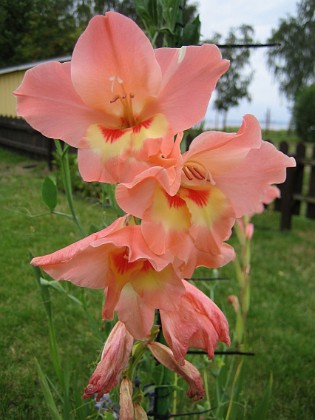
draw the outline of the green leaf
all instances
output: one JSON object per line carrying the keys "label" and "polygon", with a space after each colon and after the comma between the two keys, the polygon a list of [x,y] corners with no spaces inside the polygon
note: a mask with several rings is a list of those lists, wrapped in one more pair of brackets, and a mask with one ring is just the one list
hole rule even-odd
{"label": "green leaf", "polygon": [[182,41],[183,45],[191,45],[198,44],[200,40],[200,31],[201,23],[198,14],[193,21],[189,23],[183,28]]}
{"label": "green leaf", "polygon": [[43,200],[50,210],[52,212],[55,208],[57,204],[57,189],[56,182],[55,178],[51,176],[47,176],[44,180],[42,187],[42,196]]}
{"label": "green leaf", "polygon": [[40,280],[40,285],[42,286],[46,286],[51,287],[60,292],[65,294],[73,301],[77,304],[81,306],[83,305],[81,301],[71,294],[66,291],[60,282],[53,280],[47,280],[41,277]]}
{"label": "green leaf", "polygon": [[40,383],[44,396],[47,406],[51,415],[52,419],[57,420],[62,420],[62,416],[59,413],[55,402],[48,382],[46,376],[43,372],[37,360],[35,358],[35,362]]}
{"label": "green leaf", "polygon": [[270,402],[272,394],[273,378],[273,376],[271,372],[269,379],[268,385],[265,390],[263,397],[260,402],[256,407],[253,414],[252,419],[253,420],[264,420],[268,418],[267,416],[268,410],[270,406]]}

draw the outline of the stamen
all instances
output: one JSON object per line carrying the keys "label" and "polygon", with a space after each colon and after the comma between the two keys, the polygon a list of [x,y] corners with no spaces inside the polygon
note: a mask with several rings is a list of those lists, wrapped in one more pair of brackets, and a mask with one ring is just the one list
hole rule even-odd
{"label": "stamen", "polygon": [[[127,128],[132,127],[136,125],[136,118],[134,117],[132,100],[135,96],[134,93],[127,93],[123,81],[120,77],[115,75],[110,77],[109,79],[111,83],[111,91],[117,93],[110,101],[111,104],[115,103],[119,100],[122,106],[122,111],[121,120],[124,121],[122,128]],[[119,88],[116,84],[116,90],[115,87],[115,81],[119,86]]]}
{"label": "stamen", "polygon": [[183,171],[185,175],[190,181],[194,179],[192,178],[194,177],[190,176],[190,173],[189,175],[190,171],[188,167],[184,166],[183,169]]}
{"label": "stamen", "polygon": [[200,180],[202,180],[206,179],[204,175],[196,168],[195,167],[191,167],[190,170],[195,177],[196,178]]}
{"label": "stamen", "polygon": [[193,181],[193,180],[210,182],[211,184],[215,184],[210,172],[201,164],[198,162],[189,161],[182,169],[184,174],[189,181]]}
{"label": "stamen", "polygon": [[111,101],[110,99],[110,103],[115,103],[119,98],[120,100],[120,96],[119,95],[115,96]]}

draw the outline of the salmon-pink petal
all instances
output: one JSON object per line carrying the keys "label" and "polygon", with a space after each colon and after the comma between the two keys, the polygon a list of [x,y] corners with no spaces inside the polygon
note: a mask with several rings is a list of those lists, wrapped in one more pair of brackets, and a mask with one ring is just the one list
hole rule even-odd
{"label": "salmon-pink petal", "polygon": [[160,142],[152,139],[148,139],[144,142],[144,146],[141,152],[137,157],[139,160],[143,160],[147,162],[148,166],[145,170],[139,171],[130,182],[124,181],[124,185],[129,189],[131,189],[138,184],[149,179],[158,184],[170,195],[174,195],[179,189],[181,179],[182,159],[180,148],[180,144],[182,136],[177,136],[175,143],[173,136],[160,139]]}
{"label": "salmon-pink petal", "polygon": [[173,310],[175,302],[179,302],[181,295],[186,291],[180,278],[176,273],[171,265],[169,265],[161,271],[158,272],[154,270],[150,264],[145,263],[142,271],[137,274],[131,283],[133,288],[146,304],[158,309]]}
{"label": "salmon-pink petal", "polygon": [[137,217],[142,218],[145,211],[150,205],[153,200],[156,184],[155,180],[151,177],[147,177],[137,183],[132,183],[129,189],[129,185],[120,184],[116,188],[116,198],[117,202],[122,209],[127,212]]}
{"label": "salmon-pink petal", "polygon": [[98,401],[104,394],[108,393],[118,384],[119,378],[122,372],[126,367],[132,350],[133,342],[133,338],[126,329],[124,324],[122,322],[118,321],[112,330],[106,342],[102,353],[101,360],[98,364],[84,392],[84,398],[92,397],[95,393]]}
{"label": "salmon-pink petal", "polygon": [[[184,165],[188,167],[188,170],[196,166],[199,171],[205,175],[210,174],[215,183],[217,175],[225,175],[242,163],[248,154],[250,150],[259,148],[261,145],[261,129],[258,121],[253,115],[245,115],[240,130],[236,133],[210,132],[205,132],[194,139],[190,146],[188,151],[183,155]],[[184,176],[183,181],[189,184],[188,178]]]}
{"label": "salmon-pink petal", "polygon": [[[79,145],[85,152],[80,151],[79,164],[79,169],[85,181],[98,181],[111,183],[122,182],[126,182],[132,179],[132,175],[136,175],[139,170],[139,163],[143,160],[145,164],[147,159],[142,159],[141,152],[147,139],[161,139],[168,131],[168,124],[164,116],[158,114],[134,127],[123,129],[111,129],[107,128],[101,124],[93,124],[88,127],[86,135]],[[86,159],[88,152],[91,159]],[[149,166],[149,161],[145,167],[142,163],[143,168]],[[95,167],[92,165],[95,161]]]}
{"label": "salmon-pink petal", "polygon": [[176,255],[181,252],[183,256],[189,251],[189,237],[188,232],[190,225],[190,214],[184,200],[178,195],[170,196],[158,186],[155,189],[151,205],[143,215],[143,220],[141,226],[144,237],[150,248],[157,254],[163,254],[167,252]]}
{"label": "salmon-pink petal", "polygon": [[105,165],[102,156],[102,155],[91,149],[88,148],[78,149],[78,168],[83,179],[88,182],[104,182],[113,184],[119,181],[122,182],[128,182],[148,168],[148,163],[144,161],[140,161],[131,156],[126,154],[122,154],[113,159],[108,160]]}
{"label": "salmon-pink petal", "polygon": [[121,104],[119,100],[114,102],[116,95],[133,95],[133,105],[135,113],[140,113],[148,98],[157,94],[161,81],[161,71],[155,57],[154,51],[148,39],[140,28],[130,19],[120,14],[113,12],[109,12],[104,16],[96,16],[92,18],[88,26],[79,39],[74,49],[73,54],[71,71],[73,84],[78,93],[88,105],[95,109],[101,110],[108,114],[121,115]]}
{"label": "salmon-pink petal", "polygon": [[169,265],[161,271],[156,272],[149,261],[144,261],[141,270],[137,270],[131,277],[129,283],[125,285],[121,292],[120,298],[116,308],[120,320],[124,322],[132,335],[138,339],[143,339],[147,338],[151,331],[154,315],[154,310],[157,309],[173,310],[175,302],[179,302],[181,296],[185,290],[181,280],[171,265]]}
{"label": "salmon-pink petal", "polygon": [[183,281],[185,286],[186,292],[181,298],[180,303],[175,306],[175,311],[168,311],[160,310],[163,332],[165,339],[172,350],[176,359],[180,364],[184,363],[184,358],[189,346],[206,350],[210,359],[214,356],[214,350],[218,341],[222,341],[229,345],[230,341],[228,330],[228,324],[224,315],[218,307],[204,294],[198,289],[186,281]]}
{"label": "salmon-pink petal", "polygon": [[214,45],[210,45],[206,44],[201,46],[187,46],[179,49],[163,48],[156,50],[156,57],[162,70],[162,82],[159,100],[158,108],[167,118],[175,132],[182,131],[191,127],[204,117],[212,93],[220,76],[229,68],[229,61],[223,60],[219,49]]}
{"label": "salmon-pink petal", "polygon": [[166,346],[160,343],[156,342],[150,342],[148,346],[154,357],[162,364],[169,369],[173,371],[182,376],[189,385],[189,388],[187,392],[187,395],[194,400],[198,400],[203,398],[205,394],[201,376],[197,368],[188,361],[183,361],[183,363],[179,364],[171,350]]}
{"label": "salmon-pink petal", "polygon": [[147,304],[136,292],[130,284],[127,284],[123,289],[121,293],[120,299],[116,307],[116,310],[120,321],[124,322],[125,325],[130,334],[135,338],[139,340],[145,340],[149,338],[154,321],[155,311],[154,307]]}
{"label": "salmon-pink petal", "polygon": [[121,295],[121,292],[128,280],[128,277],[123,278],[121,277],[117,279],[113,273],[110,270],[106,276],[106,284],[109,286],[104,290],[105,300],[102,311],[102,320],[114,320],[114,311],[115,311]]}
{"label": "salmon-pink petal", "polygon": [[[145,220],[142,221],[141,226],[143,235],[150,249],[158,255],[166,255],[174,261],[175,258],[179,259],[182,263],[193,257],[192,256],[194,245],[190,236],[189,233],[188,227],[185,226],[185,221],[182,214],[178,213],[179,220],[174,228],[168,226],[167,221],[162,217],[161,221],[157,221],[151,220],[151,216],[145,215]],[[175,212],[171,216],[175,217]]]}
{"label": "salmon-pink petal", "polygon": [[[103,182],[112,183],[116,183],[116,178],[109,169],[108,165],[104,166],[101,156],[91,149],[86,148],[78,150],[78,168],[81,175],[83,179],[87,182]],[[116,161],[114,166],[120,166]]]}
{"label": "salmon-pink petal", "polygon": [[105,240],[103,246],[99,247],[94,247],[94,242],[101,238],[105,238],[111,232],[116,229],[121,229],[125,221],[125,218],[118,218],[112,225],[77,242],[46,256],[36,257],[32,259],[31,264],[40,267],[56,280],[67,280],[81,287],[98,288],[104,288],[107,270],[106,261],[106,255],[110,252],[112,245]]}
{"label": "salmon-pink petal", "polygon": [[230,237],[231,233],[231,229],[235,221],[233,210],[229,202],[222,192],[215,186],[208,185],[204,187],[186,188],[181,188],[180,195],[185,201],[191,215],[191,221],[190,234],[198,249],[213,254],[219,254],[222,242]]}
{"label": "salmon-pink petal", "polygon": [[279,188],[275,186],[271,186],[269,185],[265,187],[264,194],[263,203],[265,204],[269,204],[277,198],[279,198],[281,194]]}
{"label": "salmon-pink petal", "polygon": [[[149,262],[155,271],[160,271],[166,267],[169,263],[169,258],[165,255],[158,256],[148,247],[146,242],[142,234],[141,225],[131,225],[118,231],[114,231],[108,235],[107,240],[109,241],[118,248],[123,247],[128,247],[128,254],[127,259],[130,264],[145,260]],[[101,237],[98,241],[95,242],[95,246],[98,246],[102,244],[103,240]]]}
{"label": "salmon-pink petal", "polygon": [[[194,258],[194,263],[195,267],[201,266],[211,268],[217,268],[222,267],[232,261],[235,257],[235,251],[233,247],[225,243],[222,243],[219,249],[215,253],[202,251],[196,248],[194,254],[193,252]],[[189,271],[191,267],[187,265],[181,268],[183,273],[183,277],[190,278],[192,275],[192,271]]]}
{"label": "salmon-pink petal", "polygon": [[14,93],[17,98],[17,113],[24,118],[33,127],[48,137],[62,139],[71,145],[77,147],[80,140],[85,134],[88,126],[104,119],[103,115],[95,110],[89,108],[78,95],[73,87],[70,76],[70,63],[49,62],[40,65],[31,69],[26,72],[22,83]]}
{"label": "salmon-pink petal", "polygon": [[260,148],[251,150],[241,164],[227,173],[216,177],[216,184],[229,199],[234,209],[237,218],[241,217],[244,215],[249,215],[263,211],[263,204],[266,198],[265,194],[266,190],[271,184],[284,182],[286,175],[286,168],[295,166],[295,160],[285,155],[279,151],[270,143],[263,141]]}

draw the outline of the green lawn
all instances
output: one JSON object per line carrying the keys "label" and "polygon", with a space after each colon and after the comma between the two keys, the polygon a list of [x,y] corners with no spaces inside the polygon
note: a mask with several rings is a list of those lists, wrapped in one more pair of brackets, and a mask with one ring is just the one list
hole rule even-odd
{"label": "green lawn", "polygon": [[[267,210],[264,214],[255,217],[255,233],[252,253],[251,302],[248,324],[248,346],[256,355],[245,360],[243,399],[248,406],[245,416],[249,418],[253,408],[261,398],[271,372],[273,373],[273,389],[272,404],[268,419],[313,419],[315,411],[314,394],[315,390],[314,337],[315,299],[315,222],[301,217],[294,217],[292,232],[279,232],[279,215]],[[0,207],[1,239],[0,244],[1,280],[0,286],[1,294],[0,311],[1,339],[0,418],[11,419],[41,419],[50,418],[40,388],[34,361],[35,357],[40,361],[43,370],[51,376],[53,371],[50,360],[46,316],[32,269],[29,264],[30,255],[44,255],[79,239],[76,228],[70,220],[52,215],[29,217],[47,211],[41,200],[41,183],[48,170],[44,163],[28,159],[0,149]],[[99,336],[103,334],[100,319],[102,293],[88,291],[86,295],[91,317],[99,331],[95,334],[83,310],[66,296],[58,293],[52,293],[53,314],[58,340],[63,358],[69,360],[74,373],[76,385],[83,388],[89,378],[99,354],[101,343]],[[216,300],[226,313],[233,331],[234,316],[231,309],[225,302],[227,296],[237,290],[233,276],[232,267],[228,266],[221,271],[231,279],[211,284]],[[105,215],[98,205],[81,200],[76,200],[77,211],[84,226],[101,225]],[[59,198],[58,211],[67,212],[65,198],[61,194]],[[73,287],[70,292],[79,297],[83,290]]]}

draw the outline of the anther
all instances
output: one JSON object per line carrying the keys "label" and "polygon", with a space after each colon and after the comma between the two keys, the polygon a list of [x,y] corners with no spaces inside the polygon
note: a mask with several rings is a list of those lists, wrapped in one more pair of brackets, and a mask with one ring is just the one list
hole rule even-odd
{"label": "anther", "polygon": [[184,166],[183,169],[183,171],[185,175],[190,181],[194,179],[193,178],[190,174],[190,169],[189,171],[188,167]]}
{"label": "anther", "polygon": [[119,98],[120,100],[120,96],[119,95],[115,96],[111,101],[110,99],[110,103],[115,103]]}
{"label": "anther", "polygon": [[190,167],[190,169],[191,173],[195,176],[194,177],[200,180],[204,180],[205,178],[205,177],[198,169],[194,167]]}

